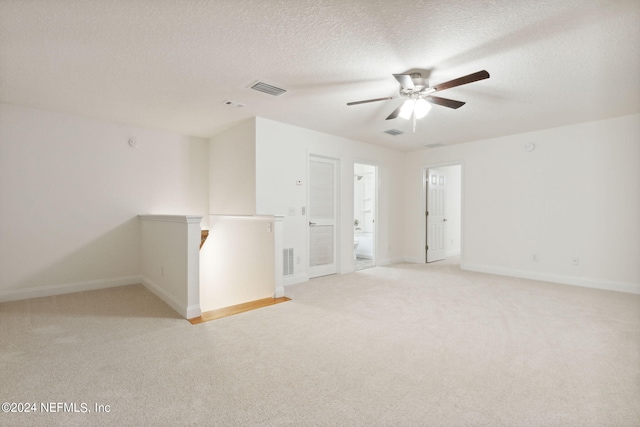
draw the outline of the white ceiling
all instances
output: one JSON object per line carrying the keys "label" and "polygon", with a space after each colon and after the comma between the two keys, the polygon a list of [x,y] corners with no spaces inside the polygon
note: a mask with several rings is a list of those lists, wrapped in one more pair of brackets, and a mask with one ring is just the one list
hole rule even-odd
{"label": "white ceiling", "polygon": [[[354,0],[133,0],[97,1],[51,0],[0,0],[0,102],[51,110],[121,123],[209,137],[249,117],[259,116],[331,134],[405,150],[421,148],[426,144],[451,144],[640,112],[640,0],[448,0],[444,1]],[[457,111],[436,105],[412,134],[411,123],[400,118],[385,122],[385,118],[401,101],[396,100],[347,107],[346,102],[397,95],[398,85],[391,73],[402,73],[414,68],[430,70],[433,85],[486,68],[492,78],[441,92],[437,95],[468,102]],[[288,90],[277,98],[247,88],[259,80]],[[395,138],[382,132],[393,127],[408,132]],[[225,99],[245,103],[243,108],[226,107]]]}

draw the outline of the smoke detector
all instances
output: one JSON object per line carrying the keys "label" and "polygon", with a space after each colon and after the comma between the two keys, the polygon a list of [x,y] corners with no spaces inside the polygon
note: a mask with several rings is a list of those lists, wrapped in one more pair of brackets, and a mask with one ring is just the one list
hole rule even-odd
{"label": "smoke detector", "polygon": [[238,108],[244,107],[246,105],[239,102],[227,100],[223,102],[225,103],[223,104],[230,106]]}

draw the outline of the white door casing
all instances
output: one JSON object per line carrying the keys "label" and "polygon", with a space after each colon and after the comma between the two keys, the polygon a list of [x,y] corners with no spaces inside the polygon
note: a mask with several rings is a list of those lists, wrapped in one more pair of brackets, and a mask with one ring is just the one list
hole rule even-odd
{"label": "white door casing", "polygon": [[364,220],[362,225],[363,227],[363,231],[373,233],[375,230],[375,173],[364,175],[365,194],[369,194],[373,196],[368,199],[363,201],[364,206],[363,207],[364,213],[363,211]]}
{"label": "white door casing", "polygon": [[445,188],[446,182],[444,174],[435,169],[428,169],[427,174],[427,185],[426,204],[427,208],[426,217],[426,240],[427,244],[426,253],[426,262],[431,262],[445,259],[445,224],[446,220],[445,215]]}
{"label": "white door casing", "polygon": [[354,250],[354,260],[356,260],[356,252],[365,258],[372,259],[368,265],[372,267],[377,265],[377,225],[376,220],[378,209],[377,201],[378,197],[378,166],[374,164],[364,163],[354,163],[354,218],[360,221],[354,230],[354,244],[357,240],[358,244],[357,250]]}
{"label": "white door casing", "polygon": [[337,273],[337,219],[338,205],[337,192],[338,160],[318,157],[309,157],[309,200],[308,207],[309,274],[310,278]]}

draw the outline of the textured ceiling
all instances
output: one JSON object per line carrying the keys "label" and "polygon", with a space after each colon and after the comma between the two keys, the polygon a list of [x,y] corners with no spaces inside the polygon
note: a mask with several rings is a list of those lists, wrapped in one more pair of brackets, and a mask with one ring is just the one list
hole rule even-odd
{"label": "textured ceiling", "polygon": [[[417,149],[429,144],[450,144],[640,112],[640,0],[484,0],[411,1],[339,0],[117,0],[113,1],[33,0],[0,0],[0,102],[51,110],[122,123],[208,137],[252,116],[259,116],[323,132],[403,150]],[[468,102],[457,111],[435,105],[412,134],[411,123],[402,119],[383,120],[401,101],[396,100],[346,107],[346,102],[397,95],[398,85],[391,75],[412,69],[429,70],[431,83],[442,82],[486,68],[492,78],[441,92],[440,96]],[[258,80],[287,89],[287,93],[276,98],[247,88]],[[408,133],[390,137],[382,131],[395,127]],[[246,107],[236,108],[222,104],[226,99],[243,103]]]}

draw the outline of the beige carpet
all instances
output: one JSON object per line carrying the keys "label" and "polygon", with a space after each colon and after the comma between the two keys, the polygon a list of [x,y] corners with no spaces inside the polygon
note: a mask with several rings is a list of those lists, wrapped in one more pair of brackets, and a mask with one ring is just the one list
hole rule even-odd
{"label": "beige carpet", "polygon": [[[0,425],[119,425],[170,426],[183,425],[254,426],[263,425],[326,426],[640,426],[640,296],[458,271],[455,264],[443,262],[430,265],[403,264],[364,270],[349,275],[320,278],[286,289],[292,301],[198,325],[191,325],[140,285],[0,304],[0,401],[5,402],[36,402],[38,413],[0,413]],[[41,402],[86,404],[91,413],[41,413]],[[95,404],[110,405],[110,413],[94,413]]]}

